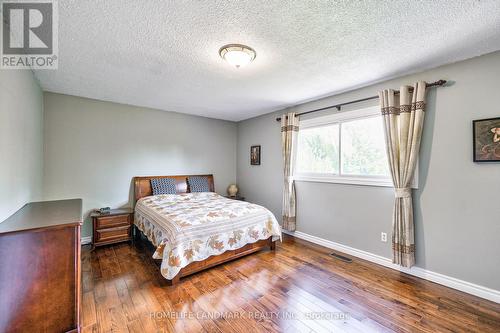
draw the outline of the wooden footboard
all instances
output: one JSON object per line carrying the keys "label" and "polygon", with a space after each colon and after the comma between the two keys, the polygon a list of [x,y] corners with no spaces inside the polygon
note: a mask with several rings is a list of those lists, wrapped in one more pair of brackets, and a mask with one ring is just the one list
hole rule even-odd
{"label": "wooden footboard", "polygon": [[[272,237],[267,238],[269,239],[260,240],[254,243],[248,244],[239,249],[227,251],[219,255],[212,256],[202,261],[193,262],[181,269],[179,273],[171,280],[167,280],[172,285],[178,283],[181,277],[184,277],[215,266],[241,257],[261,250],[269,247],[273,252],[276,248],[276,241],[272,241]],[[136,238],[140,232],[138,228],[134,225]],[[142,237],[142,239],[147,239],[146,237]]]}
{"label": "wooden footboard", "polygon": [[172,285],[178,282],[181,278],[206,269],[241,257],[261,250],[268,247],[272,250],[275,250],[276,246],[275,242],[272,241],[272,237],[264,240],[260,240],[254,243],[248,244],[239,249],[233,250],[229,250],[219,255],[212,256],[202,261],[193,262],[181,269],[179,273],[171,280],[169,280]]}

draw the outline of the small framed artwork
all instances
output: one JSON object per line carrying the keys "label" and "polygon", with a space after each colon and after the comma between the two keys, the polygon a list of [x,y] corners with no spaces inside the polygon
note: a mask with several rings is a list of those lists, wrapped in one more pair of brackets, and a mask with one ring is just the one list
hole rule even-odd
{"label": "small framed artwork", "polygon": [[250,164],[253,165],[260,165],[261,163],[261,146],[259,145],[254,145],[256,146],[251,146],[250,151]]}
{"label": "small framed artwork", "polygon": [[483,119],[473,121],[473,144],[474,154],[473,158],[474,162],[500,162],[500,117],[495,118]]}

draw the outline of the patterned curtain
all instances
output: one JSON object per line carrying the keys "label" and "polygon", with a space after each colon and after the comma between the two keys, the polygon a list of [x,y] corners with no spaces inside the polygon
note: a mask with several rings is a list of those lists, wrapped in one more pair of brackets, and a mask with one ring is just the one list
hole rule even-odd
{"label": "patterned curtain", "polygon": [[416,166],[419,152],[424,119],[426,83],[420,80],[414,86],[412,91],[410,86],[402,86],[398,97],[393,90],[384,90],[379,93],[380,102],[384,125],[386,148],[391,174],[395,189],[395,200],[393,216],[393,230],[392,239],[393,263],[406,267],[412,267],[415,263],[414,224],[411,186]]}
{"label": "patterned curtain", "polygon": [[284,178],[283,201],[282,209],[283,223],[283,229],[290,231],[295,231],[296,227],[296,203],[295,184],[293,179],[294,161],[294,150],[296,149],[297,141],[297,136],[299,128],[299,120],[295,113],[290,113],[282,115],[281,120],[282,150],[284,165]]}

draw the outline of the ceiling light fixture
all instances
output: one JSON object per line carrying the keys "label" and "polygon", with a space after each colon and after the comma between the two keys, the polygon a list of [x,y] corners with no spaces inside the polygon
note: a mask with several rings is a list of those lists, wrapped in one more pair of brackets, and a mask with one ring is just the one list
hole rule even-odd
{"label": "ceiling light fixture", "polygon": [[222,59],[226,60],[229,64],[234,66],[237,68],[243,67],[248,64],[256,58],[256,52],[251,48],[245,45],[239,44],[229,44],[220,48],[219,53]]}

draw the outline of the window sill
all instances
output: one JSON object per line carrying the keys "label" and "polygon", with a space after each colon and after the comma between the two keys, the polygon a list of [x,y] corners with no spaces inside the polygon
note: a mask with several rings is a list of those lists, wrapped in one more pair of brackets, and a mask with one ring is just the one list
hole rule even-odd
{"label": "window sill", "polygon": [[337,177],[332,177],[312,176],[298,175],[293,177],[294,181],[305,182],[311,182],[332,183],[354,185],[370,186],[387,187],[393,187],[392,180],[388,179],[378,179],[374,178],[354,177],[345,176]]}

